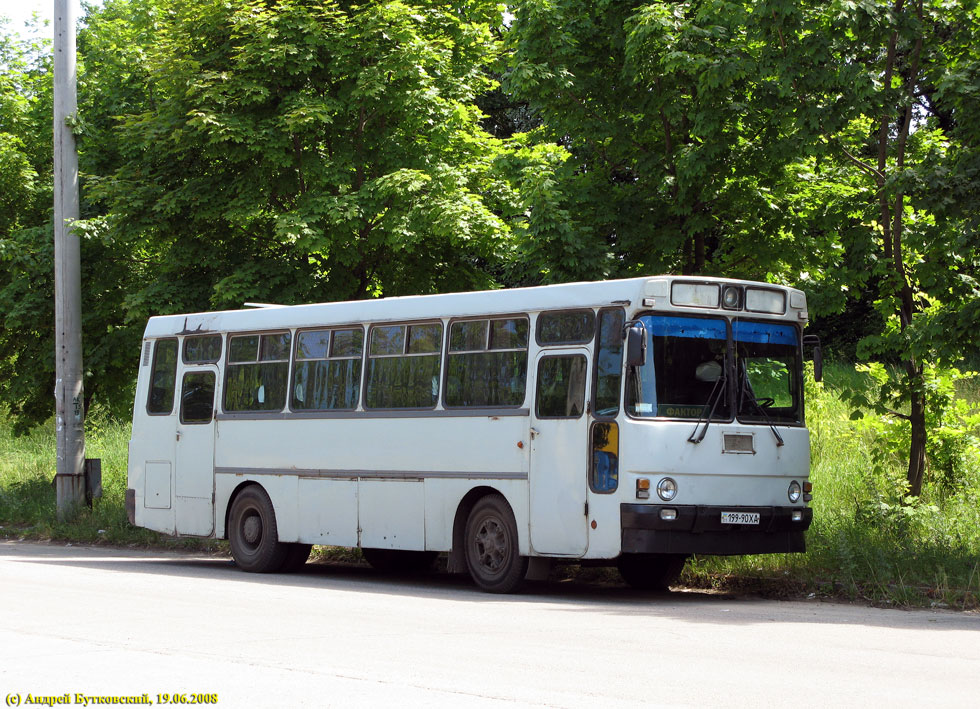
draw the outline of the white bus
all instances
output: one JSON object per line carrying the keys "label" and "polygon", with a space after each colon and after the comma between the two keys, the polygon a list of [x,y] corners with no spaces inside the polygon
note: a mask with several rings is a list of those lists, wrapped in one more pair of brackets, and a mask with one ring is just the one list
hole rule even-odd
{"label": "white bus", "polygon": [[810,526],[809,439],[804,422],[802,329],[808,318],[804,293],[790,288],[736,280],[663,276],[515,289],[152,317],[145,330],[129,454],[127,508],[133,524],[173,535],[228,539],[236,565],[249,572],[294,570],[306,562],[312,545],[357,546],[376,568],[423,569],[446,551],[449,571],[468,571],[477,586],[491,592],[513,592],[525,578],[540,578],[555,559],[616,563],[628,583],[642,588],[666,588],[691,554],[744,554],[805,551],[804,532]]}

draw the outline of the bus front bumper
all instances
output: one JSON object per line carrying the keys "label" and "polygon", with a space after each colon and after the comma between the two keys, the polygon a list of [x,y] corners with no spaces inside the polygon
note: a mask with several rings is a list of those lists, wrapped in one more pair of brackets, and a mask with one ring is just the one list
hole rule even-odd
{"label": "bus front bumper", "polygon": [[[808,529],[812,520],[812,509],[807,507],[769,507],[641,504],[623,503],[621,507],[622,553],[651,553],[725,555],[771,553],[805,552],[804,532]],[[722,522],[723,513],[746,513],[737,517],[744,519],[758,514],[758,524],[734,524]],[[793,511],[803,513],[797,521],[793,519]],[[673,510],[675,514],[662,514],[661,510]]]}

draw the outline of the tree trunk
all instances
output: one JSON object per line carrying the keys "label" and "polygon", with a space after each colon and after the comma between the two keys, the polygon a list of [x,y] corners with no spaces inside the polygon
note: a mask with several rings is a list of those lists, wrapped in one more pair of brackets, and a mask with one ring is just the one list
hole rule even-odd
{"label": "tree trunk", "polygon": [[[879,184],[885,258],[891,261],[901,330],[904,335],[912,323],[917,309],[912,284],[907,271],[903,251],[904,209],[904,193],[900,188],[895,195],[894,208],[890,216],[885,180],[880,179]],[[911,426],[907,479],[910,495],[917,498],[922,494],[927,436],[925,413],[926,404],[922,365],[909,353],[905,362],[906,382],[910,405],[909,421]],[[914,44],[903,96],[904,114],[895,139],[895,173],[900,174],[904,171],[907,145],[912,123],[915,89],[918,83],[920,61],[925,39],[920,32]],[[880,119],[878,169],[882,179],[886,170],[890,128],[890,119],[886,112]],[[884,86],[889,87],[895,66],[898,35],[897,29],[891,36],[887,50]],[[914,10],[918,20],[923,21],[923,2],[917,0]],[[894,8],[896,14],[901,13],[905,0],[896,0]]]}
{"label": "tree trunk", "polygon": [[909,375],[909,384],[911,403],[910,416],[911,432],[909,462],[907,478],[910,495],[916,497],[921,495],[924,477],[927,434],[925,415],[926,402],[922,379],[922,366],[917,367],[910,360],[906,365]]}

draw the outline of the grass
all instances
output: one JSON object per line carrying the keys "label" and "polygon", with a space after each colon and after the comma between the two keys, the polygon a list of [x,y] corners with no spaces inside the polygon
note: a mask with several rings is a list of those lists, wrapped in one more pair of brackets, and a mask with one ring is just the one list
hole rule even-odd
{"label": "grass", "polygon": [[127,476],[128,441],[130,434],[130,423],[113,422],[96,412],[86,421],[86,457],[102,459],[103,496],[93,501],[92,507],[83,509],[72,521],[62,522],[57,521],[54,479],[55,471],[55,439],[53,425],[37,427],[25,436],[13,437],[8,417],[0,411],[0,538],[11,538],[150,547],[182,548],[206,550],[214,549],[219,543],[215,541],[173,538],[129,525],[124,504]]}
{"label": "grass", "polygon": [[[899,454],[889,453],[888,437],[897,440],[891,424],[869,415],[860,420],[850,420],[851,408],[839,395],[844,386],[872,387],[872,381],[848,366],[828,364],[823,384],[808,387],[807,417],[811,438],[814,521],[807,538],[808,554],[697,558],[687,565],[681,581],[688,586],[793,597],[830,597],[874,602],[883,605],[980,609],[980,425],[967,424],[957,449],[945,455],[946,470],[931,465],[922,499],[910,502],[902,495],[905,462]],[[13,438],[7,417],[0,411],[0,537],[204,550],[224,550],[224,542],[173,538],[129,526],[124,509],[129,424],[110,421],[96,411],[87,420],[87,457],[102,458],[103,496],[69,523],[56,522],[53,485],[55,449],[53,426],[40,427],[23,437]],[[957,382],[957,396],[976,412],[980,407],[980,378]],[[319,557],[352,562],[360,558],[356,551],[319,548]],[[589,578],[600,570],[585,569],[583,575]],[[560,574],[576,573],[564,566]]]}

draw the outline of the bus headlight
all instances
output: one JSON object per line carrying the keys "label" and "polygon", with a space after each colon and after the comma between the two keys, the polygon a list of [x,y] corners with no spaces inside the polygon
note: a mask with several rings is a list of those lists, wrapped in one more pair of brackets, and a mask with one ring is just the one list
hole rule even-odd
{"label": "bus headlight", "polygon": [[657,492],[659,497],[664,501],[671,501],[676,496],[677,490],[677,484],[672,478],[666,477],[660,480],[657,485]]}
{"label": "bus headlight", "polygon": [[789,501],[792,503],[798,502],[800,498],[802,493],[802,489],[800,485],[797,481],[792,481],[790,484],[787,492]]}

